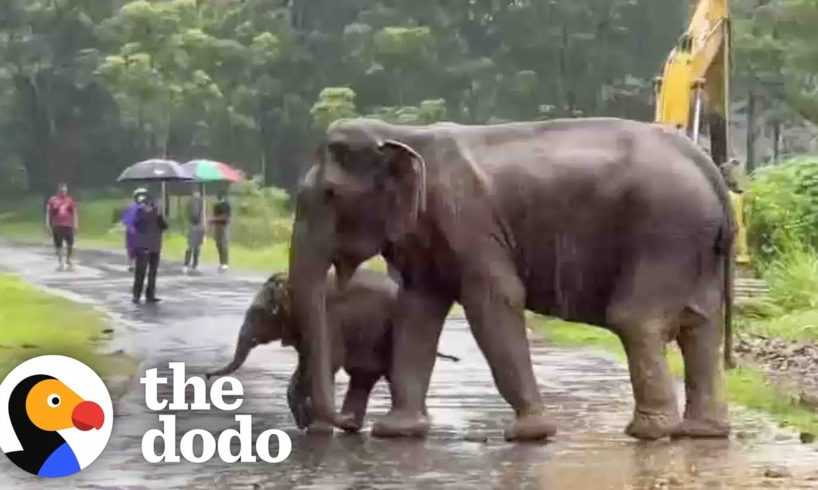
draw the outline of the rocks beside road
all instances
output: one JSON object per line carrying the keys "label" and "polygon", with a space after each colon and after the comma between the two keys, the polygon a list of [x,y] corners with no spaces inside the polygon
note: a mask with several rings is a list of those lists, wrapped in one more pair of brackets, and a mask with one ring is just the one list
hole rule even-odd
{"label": "rocks beside road", "polygon": [[739,358],[744,361],[762,368],[768,376],[802,405],[818,412],[818,343],[814,342],[792,341],[755,334],[741,334],[737,336],[734,349]]}

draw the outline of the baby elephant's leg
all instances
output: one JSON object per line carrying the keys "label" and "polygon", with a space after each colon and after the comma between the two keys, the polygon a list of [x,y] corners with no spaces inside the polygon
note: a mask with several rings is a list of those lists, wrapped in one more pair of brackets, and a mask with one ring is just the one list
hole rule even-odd
{"label": "baby elephant's leg", "polygon": [[350,381],[339,418],[338,422],[338,426],[347,432],[354,433],[361,430],[366,412],[369,396],[380,375],[375,375],[368,373],[350,373]]}

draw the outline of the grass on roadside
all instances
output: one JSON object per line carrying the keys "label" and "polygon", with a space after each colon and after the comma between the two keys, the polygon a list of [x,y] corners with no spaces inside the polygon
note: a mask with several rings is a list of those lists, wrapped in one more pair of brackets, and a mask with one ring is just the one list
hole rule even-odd
{"label": "grass on roadside", "polygon": [[[741,367],[726,372],[725,380],[726,396],[729,402],[769,414],[782,426],[788,426],[811,433],[818,433],[818,415],[800,404],[767,380],[764,374],[757,369]],[[544,334],[548,339],[556,344],[574,347],[592,347],[611,353],[623,361],[626,359],[624,350],[618,338],[610,332],[600,328],[567,322],[560,320],[547,320],[540,316],[533,316],[528,322],[534,329]],[[675,376],[683,377],[683,363],[679,351],[675,349],[668,349],[668,365]],[[818,311],[814,319],[818,321]]]}
{"label": "grass on roadside", "polygon": [[96,341],[103,338],[106,325],[103,317],[93,309],[47,293],[24,282],[15,275],[1,274],[0,279],[0,309],[3,313],[0,323],[0,379],[15,366],[28,359],[42,355],[54,354],[70,356],[87,364],[101,375],[120,371],[125,361],[100,354],[95,349]]}
{"label": "grass on roadside", "polygon": [[[11,202],[6,201],[0,204],[0,229],[3,237],[24,240],[37,240],[49,238],[45,225],[44,202],[40,199],[33,197],[27,197]],[[117,209],[128,204],[128,199],[105,197],[79,201],[80,211],[79,219],[80,223],[79,236],[94,239],[105,238],[114,222],[113,217]],[[124,243],[120,237],[118,244]]]}
{"label": "grass on roadside", "polygon": [[775,337],[790,341],[807,342],[813,342],[818,341],[818,309],[809,309],[779,315],[774,317],[763,319],[754,319],[746,321],[744,329],[749,332],[767,337]]}
{"label": "grass on roadside", "polygon": [[[113,216],[117,209],[128,204],[128,198],[107,198],[80,199],[80,227],[76,236],[78,249],[93,248],[124,250],[124,228],[113,221]],[[13,203],[3,203],[0,207],[0,237],[27,243],[50,243],[50,236],[45,227],[41,202],[34,198],[25,198]],[[230,265],[236,269],[266,274],[287,270],[289,250],[289,233],[280,232],[278,237],[261,246],[249,246],[233,241],[230,246]],[[179,231],[178,218],[171,218],[172,229],[165,234],[163,248],[163,260],[183,261],[186,246],[186,235]],[[202,248],[201,262],[205,267],[218,265],[218,255],[214,242],[208,236]],[[287,230],[291,224],[290,216],[272,216],[273,224],[280,230]],[[378,258],[369,262],[366,266],[380,270],[386,270],[383,261]],[[236,220],[249,218],[237,216]]]}
{"label": "grass on roadside", "polygon": [[[117,209],[128,204],[127,198],[100,198],[80,200],[80,227],[76,235],[78,249],[87,248],[120,249],[124,251],[124,229],[114,222],[113,216]],[[0,211],[0,237],[24,242],[47,243],[51,240],[45,227],[43,211],[39,200],[32,198],[27,198],[15,203],[4,203]],[[247,247],[235,243],[231,244],[231,265],[239,269],[262,272],[268,272],[285,270],[288,262],[288,243],[283,241],[262,247]],[[165,234],[163,257],[167,260],[182,261],[186,247],[186,239],[184,234],[172,230]],[[208,238],[203,246],[201,260],[203,264],[214,265],[218,264],[218,255],[214,243]],[[172,225],[177,224],[172,220]]]}
{"label": "grass on roadside", "polygon": [[763,275],[770,287],[769,297],[763,297],[746,299],[737,304],[736,312],[743,331],[768,337],[775,337],[790,341],[818,341],[818,254],[810,248],[796,244],[791,244],[779,251],[774,261],[763,265]]}

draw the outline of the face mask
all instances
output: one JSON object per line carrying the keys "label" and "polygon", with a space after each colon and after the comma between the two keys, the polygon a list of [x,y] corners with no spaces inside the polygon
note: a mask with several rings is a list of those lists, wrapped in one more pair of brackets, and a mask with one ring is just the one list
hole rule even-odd
{"label": "face mask", "polygon": [[143,203],[146,201],[146,197],[142,195],[136,197],[136,202],[139,203]]}

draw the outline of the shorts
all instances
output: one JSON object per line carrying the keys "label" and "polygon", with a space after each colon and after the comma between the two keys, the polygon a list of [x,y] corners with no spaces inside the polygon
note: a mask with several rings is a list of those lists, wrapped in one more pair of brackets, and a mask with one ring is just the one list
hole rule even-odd
{"label": "shorts", "polygon": [[56,226],[52,228],[52,233],[54,245],[57,248],[61,248],[64,242],[68,247],[73,247],[74,243],[74,231],[73,227],[63,226]]}

